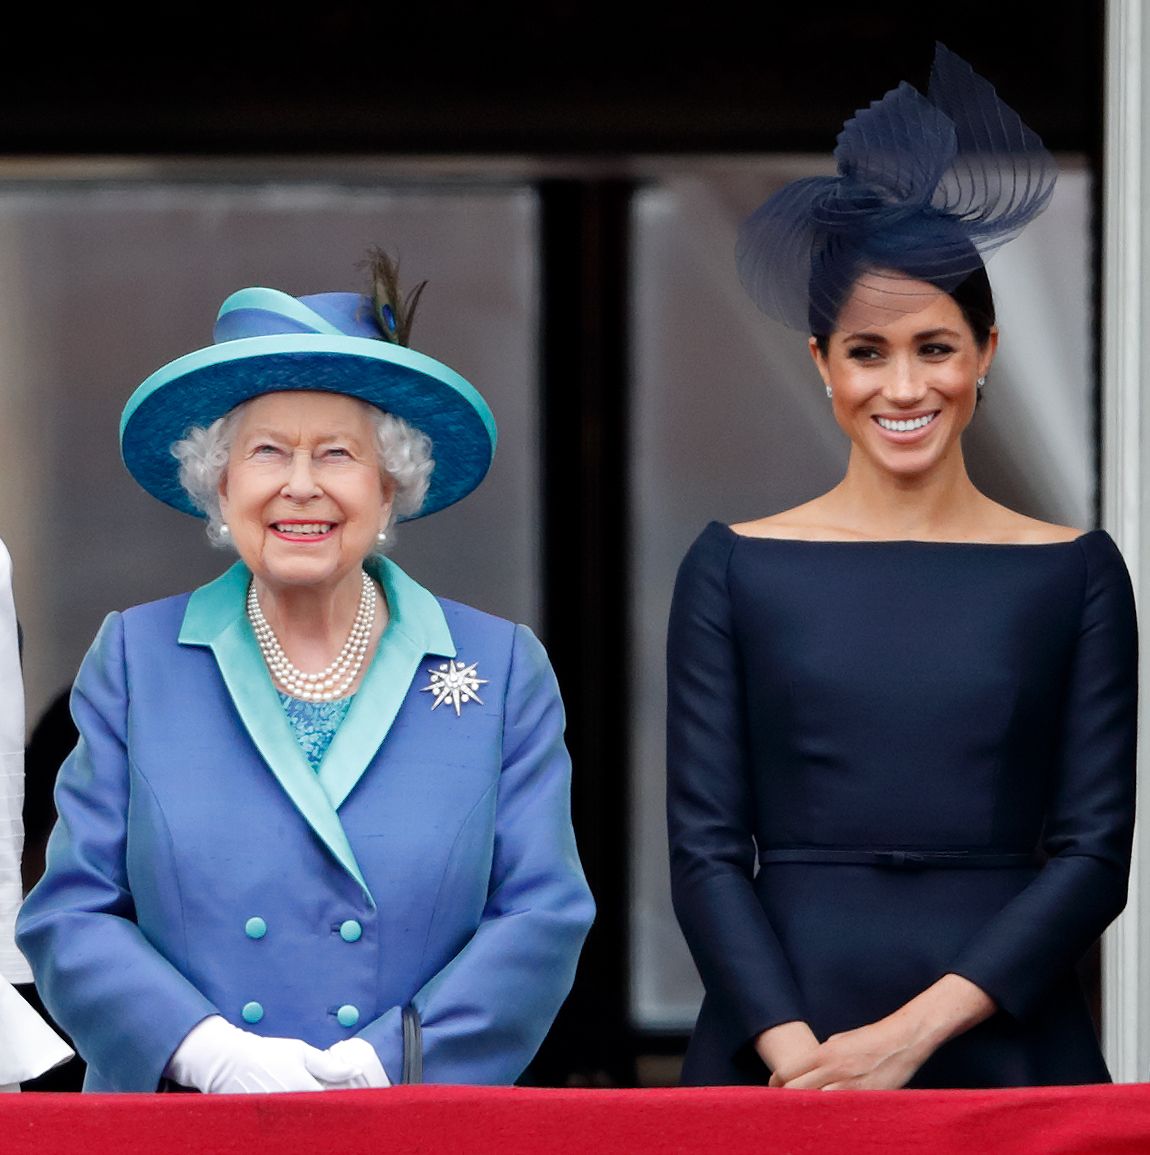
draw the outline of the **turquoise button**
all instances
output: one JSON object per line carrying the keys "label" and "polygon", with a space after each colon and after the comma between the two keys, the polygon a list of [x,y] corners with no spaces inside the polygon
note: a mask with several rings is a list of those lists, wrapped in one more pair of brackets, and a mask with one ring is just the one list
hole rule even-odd
{"label": "turquoise button", "polygon": [[355,1026],[359,1020],[359,1010],[353,1005],[349,1004],[345,1004],[338,1009],[336,1017],[341,1026],[349,1028]]}
{"label": "turquoise button", "polygon": [[350,919],[343,922],[340,927],[339,932],[341,937],[345,942],[352,943],[358,941],[361,937],[363,932],[361,924],[356,920]]}
{"label": "turquoise button", "polygon": [[256,1001],[250,1001],[243,1006],[241,1013],[243,1020],[250,1024],[255,1024],[261,1021],[264,1016],[264,1009],[260,1003]]}
{"label": "turquoise button", "polygon": [[248,919],[245,924],[245,932],[248,937],[255,940],[261,939],[267,934],[267,925],[264,919],[256,916]]}

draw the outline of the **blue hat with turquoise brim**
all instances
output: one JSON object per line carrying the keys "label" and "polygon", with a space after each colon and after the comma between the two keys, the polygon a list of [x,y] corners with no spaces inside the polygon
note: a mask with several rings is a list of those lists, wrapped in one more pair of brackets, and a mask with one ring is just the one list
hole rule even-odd
{"label": "blue hat with turquoise brim", "polygon": [[255,287],[234,292],[221,306],[215,327],[213,345],[182,356],[151,374],[128,399],[120,423],[121,454],[128,471],[147,492],[181,512],[202,516],[180,484],[172,446],[194,426],[206,427],[244,401],[273,391],[325,391],[359,398],[408,422],[430,438],[435,464],[425,501],[413,518],[433,513],[462,499],[481,483],[493,459],[497,437],[493,415],[483,397],[469,382],[439,361],[381,337],[370,298],[354,293],[326,293],[296,298],[277,290]]}

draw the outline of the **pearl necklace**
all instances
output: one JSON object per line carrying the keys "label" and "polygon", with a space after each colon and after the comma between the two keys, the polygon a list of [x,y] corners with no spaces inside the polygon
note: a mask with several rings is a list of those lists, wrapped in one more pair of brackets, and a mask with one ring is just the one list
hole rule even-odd
{"label": "pearl necklace", "polygon": [[334,661],[324,670],[315,674],[302,671],[289,660],[260,606],[254,582],[250,585],[247,600],[247,613],[262,655],[274,680],[290,695],[306,701],[329,701],[344,697],[357,678],[363,665],[374,627],[376,612],[375,586],[365,570],[362,574],[361,597],[357,613],[347,640]]}

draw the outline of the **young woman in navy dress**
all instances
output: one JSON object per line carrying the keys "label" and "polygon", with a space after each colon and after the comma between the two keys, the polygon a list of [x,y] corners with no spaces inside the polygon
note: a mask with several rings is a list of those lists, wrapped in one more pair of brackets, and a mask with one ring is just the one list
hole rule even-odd
{"label": "young woman in navy dress", "polygon": [[983,257],[1045,206],[1054,181],[1053,163],[1039,141],[966,64],[939,46],[927,99],[905,83],[846,124],[836,152],[839,176],[796,182],[775,195],[744,226],[738,255],[744,284],[767,313],[805,328],[836,419],[852,441],[846,475],[834,489],[799,508],[730,527],[713,522],[694,543],[679,571],[669,629],[668,802],[674,905],[707,991],[682,1072],[687,1084],[767,1083],[790,1088],[988,1087],[1109,1081],[1075,965],[1125,904],[1134,811],[1136,628],[1130,581],[1117,547],[1106,533],[1043,523],[1002,506],[974,488],[961,446],[999,340]]}

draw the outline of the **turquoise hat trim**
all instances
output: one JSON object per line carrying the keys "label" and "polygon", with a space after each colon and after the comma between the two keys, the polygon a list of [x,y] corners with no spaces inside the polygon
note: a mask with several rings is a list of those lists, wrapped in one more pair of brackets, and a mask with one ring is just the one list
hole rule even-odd
{"label": "turquoise hat trim", "polygon": [[254,287],[235,291],[221,305],[217,318],[217,342],[220,324],[229,314],[244,310],[259,310],[295,321],[308,331],[338,336],[348,336],[344,331],[298,299],[278,290],[259,287]]}
{"label": "turquoise hat trim", "polygon": [[406,347],[363,336],[349,336],[300,301],[276,290],[248,289],[232,295],[221,309],[219,327],[225,329],[228,313],[277,314],[287,326],[312,330],[228,339],[176,359],[150,375],[128,399],[120,424],[121,453],[127,469],[142,487],[163,502],[186,513],[202,517],[180,485],[171,446],[195,426],[206,426],[246,400],[275,391],[326,391],[357,397],[405,420],[431,438],[435,467],[422,509],[409,517],[426,516],[463,498],[481,482],[491,464],[498,438],[494,418],[485,400],[469,382],[442,363]]}

